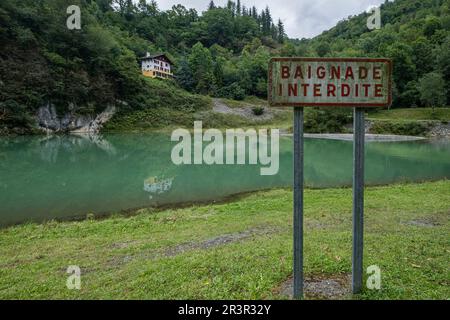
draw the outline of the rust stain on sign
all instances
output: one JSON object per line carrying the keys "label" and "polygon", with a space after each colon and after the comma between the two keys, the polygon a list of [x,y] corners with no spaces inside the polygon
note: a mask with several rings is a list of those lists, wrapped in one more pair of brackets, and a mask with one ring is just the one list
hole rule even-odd
{"label": "rust stain on sign", "polygon": [[269,102],[271,106],[318,106],[341,107],[389,107],[392,101],[392,61],[388,59],[354,58],[274,58],[270,60],[269,71]]}

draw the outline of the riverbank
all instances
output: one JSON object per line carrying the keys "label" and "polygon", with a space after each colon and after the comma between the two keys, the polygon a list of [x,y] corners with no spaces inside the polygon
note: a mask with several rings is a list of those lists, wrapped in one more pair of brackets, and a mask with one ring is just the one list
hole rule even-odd
{"label": "riverbank", "polygon": [[[119,115],[106,124],[104,132],[115,132],[170,131],[179,127],[192,128],[194,121],[202,121],[204,128],[276,128],[285,133],[293,133],[293,117],[292,108],[270,108],[265,100],[254,97],[248,97],[243,101],[237,101],[226,99],[211,99],[209,108],[198,111],[180,111],[169,109],[149,109],[123,115]],[[366,133],[370,136],[395,136],[394,140],[398,141],[398,137],[403,136],[402,141],[417,140],[417,137],[427,138],[434,137],[450,137],[450,108],[441,108],[434,111],[430,108],[409,108],[407,109],[379,110],[368,110],[366,122]],[[314,125],[318,120],[313,108],[306,108],[305,115],[305,132],[314,135],[321,134],[330,135],[346,135],[352,133],[352,109],[340,111],[345,113],[347,117],[340,117],[340,123],[326,118],[319,120],[323,122],[320,126]],[[393,140],[388,137],[387,140]]]}
{"label": "riverbank", "polygon": [[[44,224],[26,224],[0,230],[0,299],[7,299],[284,299],[291,273],[292,253],[292,192],[288,190],[273,190],[244,196],[229,203],[206,205],[160,211],[144,209],[129,217],[118,215],[102,220],[88,220],[76,222],[52,222]],[[366,188],[365,267],[376,264],[381,268],[382,287],[380,291],[365,290],[359,299],[446,299],[450,296],[448,261],[449,251],[448,236],[450,229],[450,180],[428,183]],[[348,276],[351,268],[351,189],[305,190],[305,269],[308,282],[309,298],[350,299]],[[67,267],[75,264],[81,268],[81,290],[66,289]]]}
{"label": "riverbank", "polygon": [[[365,134],[365,142],[399,142],[414,141],[425,140],[424,137],[393,135],[367,134]],[[304,134],[304,138],[319,139],[341,140],[344,141],[353,141],[353,134]]]}
{"label": "riverbank", "polygon": [[[160,102],[153,107],[139,110],[111,112],[106,111],[97,115],[77,115],[67,114],[60,119],[52,112],[44,108],[37,120],[41,125],[41,131],[38,127],[28,130],[22,131],[18,129],[11,132],[0,130],[0,136],[9,134],[34,135],[53,133],[76,133],[83,132],[87,134],[107,133],[154,132],[171,132],[180,127],[189,129],[193,127],[194,121],[202,121],[204,128],[216,128],[220,129],[231,128],[274,128],[279,129],[284,133],[292,133],[293,119],[292,108],[270,108],[266,100],[255,97],[247,97],[242,101],[181,94],[180,100],[174,105],[166,106]],[[399,136],[432,138],[437,137],[450,137],[450,108],[436,108],[433,112],[432,108],[404,108],[387,110],[367,110],[366,121],[366,134],[371,135]],[[337,117],[332,115],[324,116],[324,110],[318,112],[323,115],[318,116],[316,108],[305,108],[305,132],[309,134],[342,135],[351,134],[353,129],[351,108],[346,110],[340,109],[341,115]],[[71,123],[79,129],[54,131],[42,127],[42,123],[53,128]]]}

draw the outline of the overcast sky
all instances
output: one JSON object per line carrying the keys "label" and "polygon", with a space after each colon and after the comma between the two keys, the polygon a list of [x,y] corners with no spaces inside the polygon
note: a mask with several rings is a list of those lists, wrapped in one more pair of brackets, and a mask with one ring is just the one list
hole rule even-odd
{"label": "overcast sky", "polygon": [[[270,8],[274,19],[281,18],[285,25],[286,32],[290,38],[308,38],[313,37],[332,27],[339,21],[351,15],[355,15],[367,10],[371,6],[377,6],[384,2],[384,0],[241,0],[242,4],[248,7],[255,5],[260,12],[267,4]],[[200,13],[208,7],[210,0],[157,0],[160,9],[166,10],[171,8],[175,4],[181,4],[188,8],[194,8]],[[216,5],[224,6],[228,0],[214,0]]]}

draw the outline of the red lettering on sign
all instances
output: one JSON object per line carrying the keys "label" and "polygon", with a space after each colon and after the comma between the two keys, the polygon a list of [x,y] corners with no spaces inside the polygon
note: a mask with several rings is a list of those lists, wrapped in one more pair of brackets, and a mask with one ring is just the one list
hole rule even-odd
{"label": "red lettering on sign", "polygon": [[378,80],[382,79],[381,78],[381,67],[376,66],[376,67],[373,68],[373,79]]}
{"label": "red lettering on sign", "polygon": [[347,67],[345,79],[347,80],[351,77],[353,79],[354,79],[354,75],[353,70],[351,66]]}
{"label": "red lettering on sign", "polygon": [[342,84],[341,89],[341,96],[344,97],[348,97],[350,94],[350,86],[346,84]]}
{"label": "red lettering on sign", "polygon": [[271,106],[298,106],[307,107],[311,106],[328,107],[385,107],[390,105],[392,101],[392,60],[380,58],[272,58],[269,67],[269,86],[268,97]]}
{"label": "red lettering on sign", "polygon": [[309,86],[309,84],[303,84],[301,85],[303,89],[303,94],[306,98],[307,94],[307,90]]}
{"label": "red lettering on sign", "polygon": [[324,79],[326,76],[326,71],[325,67],[321,66],[317,68],[317,77],[320,79]]}
{"label": "red lettering on sign", "polygon": [[383,87],[383,85],[381,84],[376,84],[375,87],[375,97],[383,97],[382,91]]}
{"label": "red lettering on sign", "polygon": [[359,70],[359,79],[366,79],[368,75],[368,71],[366,67],[360,67]]}
{"label": "red lettering on sign", "polygon": [[314,97],[320,97],[322,96],[321,91],[321,84],[314,84]]}
{"label": "red lettering on sign", "polygon": [[368,97],[369,95],[369,89],[371,85],[369,84],[364,84],[362,85],[364,89],[364,93],[365,97]]}
{"label": "red lettering on sign", "polygon": [[299,78],[303,79],[303,74],[302,70],[300,66],[299,65],[296,69],[295,77],[293,78],[297,79]]}
{"label": "red lettering on sign", "polygon": [[331,95],[335,97],[336,97],[336,86],[333,84],[328,84],[327,89],[327,96],[330,97]]}
{"label": "red lettering on sign", "polygon": [[282,66],[282,78],[284,79],[288,79],[290,76],[290,68],[287,66]]}
{"label": "red lettering on sign", "polygon": [[298,84],[289,84],[288,87],[288,95],[291,96],[298,96]]}
{"label": "red lettering on sign", "polygon": [[340,66],[336,67],[337,66],[332,66],[331,69],[331,78],[334,79],[340,79],[341,77],[341,68]]}

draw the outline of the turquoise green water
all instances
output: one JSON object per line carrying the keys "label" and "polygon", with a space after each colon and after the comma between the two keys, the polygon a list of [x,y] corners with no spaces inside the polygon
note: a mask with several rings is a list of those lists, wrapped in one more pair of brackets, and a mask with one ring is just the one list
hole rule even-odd
{"label": "turquoise green water", "polygon": [[[171,150],[174,145],[169,136],[158,134],[114,134],[91,140],[75,136],[30,137],[0,138],[0,226],[32,220],[36,221],[83,216],[89,213],[102,214],[137,208],[200,201],[217,200],[233,194],[264,189],[290,186],[292,182],[292,142],[290,138],[282,138],[280,142],[280,170],[276,176],[260,176],[260,165],[191,165],[175,166],[171,161]],[[366,181],[368,185],[408,181],[420,181],[450,178],[450,140],[403,142],[367,142],[366,153]],[[305,180],[308,187],[351,186],[352,164],[352,142],[308,139],[305,144]]]}

